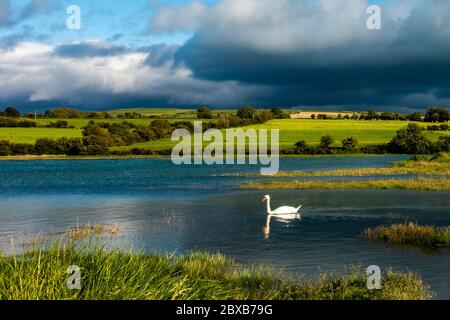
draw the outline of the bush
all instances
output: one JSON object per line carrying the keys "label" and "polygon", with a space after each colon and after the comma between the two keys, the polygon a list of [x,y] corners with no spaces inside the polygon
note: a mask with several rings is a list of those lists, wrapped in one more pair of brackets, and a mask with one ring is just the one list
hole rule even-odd
{"label": "bush", "polygon": [[87,136],[83,138],[83,143],[84,149],[86,154],[91,155],[103,155],[108,153],[108,147],[109,143],[107,139],[103,137],[94,135],[92,136]]}
{"label": "bush", "polygon": [[278,108],[273,108],[271,111],[272,114],[274,119],[285,119],[289,118],[289,116],[282,108],[276,107]]}
{"label": "bush", "polygon": [[35,146],[35,150],[36,154],[40,155],[47,154],[64,154],[64,151],[60,144],[55,140],[47,138],[41,138],[36,140]]}
{"label": "bush", "polygon": [[416,124],[409,124],[408,126],[398,131],[395,137],[388,144],[388,150],[393,153],[418,154],[428,154],[433,153],[433,146],[432,142],[425,137],[422,131],[421,127]]}
{"label": "bush", "polygon": [[[270,112],[266,110],[262,110],[258,116],[259,121],[262,123],[264,123],[273,119],[274,117],[274,116],[273,112]],[[277,119],[281,119],[283,118],[279,118]]]}
{"label": "bush", "polygon": [[8,107],[4,110],[5,111],[0,113],[0,116],[15,118],[19,118],[21,116],[20,112],[16,109],[12,107]]}
{"label": "bush", "polygon": [[37,125],[38,124],[34,121],[26,120],[21,120],[12,118],[4,117],[0,117],[0,127],[36,127]]}
{"label": "bush", "polygon": [[51,128],[69,128],[69,124],[68,121],[64,120],[57,120],[55,124],[55,122],[50,122],[50,124],[46,126],[48,127]]}
{"label": "bush", "polygon": [[342,147],[344,151],[349,152],[353,151],[357,148],[358,142],[357,138],[355,137],[349,137],[342,140]]}
{"label": "bush", "polygon": [[329,135],[326,135],[321,137],[320,147],[323,148],[329,148],[334,142],[333,138]]}
{"label": "bush", "polygon": [[46,110],[44,114],[45,117],[52,118],[68,119],[77,118],[83,118],[85,117],[84,113],[81,112],[77,110],[70,108],[59,108],[51,110]]}
{"label": "bush", "polygon": [[200,107],[197,111],[197,118],[200,119],[212,119],[212,113],[208,106],[202,106],[204,107]]}
{"label": "bush", "polygon": [[415,112],[409,116],[409,120],[411,121],[415,121],[418,122],[422,121],[422,113],[418,112]]}
{"label": "bush", "polygon": [[450,152],[450,136],[440,136],[438,141],[435,143],[435,147],[436,151],[441,152]]}
{"label": "bush", "polygon": [[450,110],[448,109],[442,108],[433,107],[429,108],[426,114],[425,119],[426,122],[446,122],[450,120]]}
{"label": "bush", "polygon": [[430,131],[439,131],[441,130],[439,125],[429,125],[431,126],[427,126],[427,130]]}
{"label": "bush", "polygon": [[256,109],[252,107],[243,107],[237,111],[237,114],[238,118],[243,119],[249,119],[253,120],[255,118],[256,114]]}
{"label": "bush", "polygon": [[5,140],[1,141],[0,142],[0,156],[7,156],[11,155],[11,145],[9,141],[3,141]]}
{"label": "bush", "polygon": [[32,144],[16,143],[15,144],[11,144],[11,155],[32,155],[36,153],[35,148],[36,147]]}

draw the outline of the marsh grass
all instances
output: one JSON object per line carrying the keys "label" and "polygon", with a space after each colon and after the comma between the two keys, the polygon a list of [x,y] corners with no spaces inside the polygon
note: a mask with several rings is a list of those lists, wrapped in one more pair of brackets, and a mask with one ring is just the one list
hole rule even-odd
{"label": "marsh grass", "polygon": [[450,190],[450,178],[414,178],[412,179],[395,179],[373,180],[332,181],[320,181],[284,180],[262,181],[246,182],[241,185],[241,189],[248,190],[289,190],[312,189],[388,189],[416,190],[421,191],[446,191]]}
{"label": "marsh grass", "polygon": [[450,227],[444,227],[424,226],[409,222],[411,223],[397,224],[386,227],[387,226],[382,226],[372,229],[368,229],[364,231],[364,236],[370,240],[383,242],[392,245],[409,246],[433,248],[445,247],[450,249]]}
{"label": "marsh grass", "polygon": [[[395,163],[392,167],[382,168],[368,168],[346,169],[315,171],[296,171],[280,172],[273,177],[331,177],[360,176],[394,175],[435,175],[450,176],[450,155],[446,153],[440,153],[432,157],[426,156],[421,157],[417,156],[410,160]],[[260,175],[248,174],[243,174],[239,176],[258,176]]]}
{"label": "marsh grass", "polygon": [[[367,276],[359,267],[346,276],[337,276],[330,274],[323,274],[316,278],[306,281],[298,281],[285,275],[279,270],[261,266],[243,266],[220,254],[193,253],[183,256],[147,255],[121,251],[107,251],[103,249],[85,250],[76,250],[71,247],[54,247],[46,250],[35,248],[30,252],[15,256],[0,256],[0,299],[107,299],[120,299],[124,300],[147,299],[170,300],[265,299],[339,300],[346,299],[431,299],[430,290],[415,273],[397,273],[390,270],[384,275],[382,290],[368,290],[366,286]],[[69,290],[66,285],[67,277],[66,270],[71,264],[81,267],[81,290]]]}

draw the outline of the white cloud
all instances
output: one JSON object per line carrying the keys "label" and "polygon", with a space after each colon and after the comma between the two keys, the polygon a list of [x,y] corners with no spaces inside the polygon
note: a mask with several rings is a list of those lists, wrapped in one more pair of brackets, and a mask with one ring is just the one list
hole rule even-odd
{"label": "white cloud", "polygon": [[256,89],[249,86],[240,86],[235,82],[230,81],[218,83],[193,79],[191,70],[181,66],[172,69],[171,65],[151,66],[145,63],[149,53],[129,50],[129,52],[111,56],[80,57],[76,58],[55,55],[53,46],[36,43],[21,43],[12,49],[0,51],[0,100],[10,100],[21,97],[27,97],[28,102],[65,101],[69,103],[86,104],[94,103],[96,96],[112,99],[116,96],[123,96],[138,97],[151,100],[156,97],[163,97],[170,103],[179,104],[224,103],[222,102],[236,103],[248,93]]}

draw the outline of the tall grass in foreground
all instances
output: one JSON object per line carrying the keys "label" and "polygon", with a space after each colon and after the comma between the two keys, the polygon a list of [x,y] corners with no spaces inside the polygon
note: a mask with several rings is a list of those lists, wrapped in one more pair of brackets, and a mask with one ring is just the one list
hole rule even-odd
{"label": "tall grass in foreground", "polygon": [[[340,277],[323,274],[312,280],[297,281],[284,275],[279,271],[265,267],[247,267],[239,265],[234,261],[219,254],[194,253],[184,256],[172,256],[148,255],[118,251],[107,252],[100,249],[89,251],[53,248],[46,251],[38,249],[20,256],[0,257],[0,299],[164,299],[199,300],[228,299],[315,299],[430,299],[431,295],[428,288],[417,275],[410,273],[397,273],[389,270],[384,276],[381,290],[368,290],[366,286],[367,276],[361,269],[355,269],[350,275]],[[66,271],[69,265],[78,265],[81,269],[81,290],[69,290],[66,285],[67,276]]]}
{"label": "tall grass in foreground", "polygon": [[375,180],[333,181],[319,181],[287,180],[262,181],[248,182],[242,184],[240,189],[249,190],[288,190],[311,189],[398,189],[407,190],[430,191],[446,191],[450,190],[450,178],[414,178],[412,179],[391,179]]}
{"label": "tall grass in foreground", "polygon": [[433,248],[442,247],[450,248],[450,227],[441,228],[432,226],[422,226],[415,223],[406,223],[404,224],[397,224],[387,227],[383,226],[364,231],[364,235],[370,240],[381,241],[393,245],[405,245],[425,247]]}

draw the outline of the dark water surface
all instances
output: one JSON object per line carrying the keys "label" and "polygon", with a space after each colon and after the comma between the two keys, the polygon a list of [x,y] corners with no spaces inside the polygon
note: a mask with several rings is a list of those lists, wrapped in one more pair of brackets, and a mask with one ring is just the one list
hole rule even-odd
{"label": "dark water surface", "polygon": [[[396,269],[417,271],[432,288],[438,298],[450,299],[450,251],[445,249],[433,252],[388,248],[381,244],[369,242],[361,236],[362,231],[369,227],[413,220],[423,224],[450,225],[450,198],[448,192],[426,192],[379,190],[318,190],[259,192],[237,190],[239,183],[251,178],[227,176],[236,173],[257,173],[260,168],[249,166],[175,166],[168,160],[152,159],[74,161],[68,160],[0,161],[0,247],[7,251],[10,237],[49,231],[50,227],[61,231],[74,223],[88,223],[119,224],[120,234],[114,241],[114,245],[159,252],[184,253],[192,250],[219,251],[243,262],[273,264],[290,272],[312,274],[324,271],[345,272],[345,267],[353,264],[378,265],[382,268],[391,267]],[[384,167],[405,157],[384,156],[380,157],[291,158],[281,159],[281,170],[328,170],[346,168]],[[297,206],[303,204],[301,219],[287,222],[271,219],[270,235],[266,238],[260,229],[265,223],[265,211],[261,199],[266,192],[271,194],[273,208],[283,205]]]}

